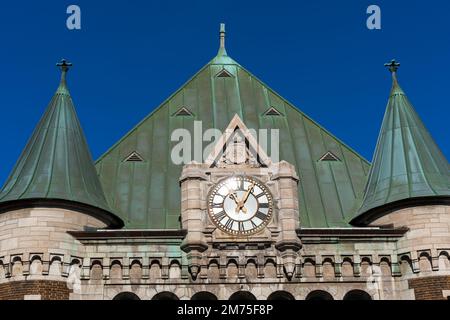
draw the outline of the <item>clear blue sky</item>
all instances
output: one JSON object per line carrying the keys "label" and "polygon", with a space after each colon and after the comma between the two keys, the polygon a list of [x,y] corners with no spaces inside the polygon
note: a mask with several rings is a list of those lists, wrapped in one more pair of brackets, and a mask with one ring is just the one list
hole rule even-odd
{"label": "clear blue sky", "polygon": [[[402,63],[399,73],[400,83],[446,157],[450,158],[449,120],[450,116],[450,18],[450,4],[449,0],[367,1],[361,0],[331,1],[233,1],[192,0],[188,1],[89,1],[85,0],[59,1],[28,1],[2,1],[0,5],[0,134],[1,140],[0,185],[4,182],[56,89],[60,75],[55,65],[63,56],[75,64],[69,75],[69,85],[84,130],[94,158],[98,157],[171,94],[215,55],[218,47],[218,27],[220,22],[227,23],[227,50],[232,57],[283,96],[366,158],[371,160],[386,104],[391,83],[390,76],[382,65],[394,57]],[[71,4],[80,5],[82,12],[82,30],[70,32],[66,27],[66,7]],[[374,31],[366,29],[366,8],[371,4],[378,4],[382,11],[382,29]]]}

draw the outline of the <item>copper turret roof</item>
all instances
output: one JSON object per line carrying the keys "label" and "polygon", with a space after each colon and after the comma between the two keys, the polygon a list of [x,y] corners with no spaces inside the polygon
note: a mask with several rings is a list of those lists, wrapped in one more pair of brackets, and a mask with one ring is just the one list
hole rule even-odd
{"label": "copper turret roof", "polygon": [[386,111],[375,151],[362,206],[359,210],[359,215],[352,220],[352,224],[363,225],[369,223],[381,215],[393,210],[407,206],[446,203],[450,201],[450,170],[448,162],[417,114],[397,80],[397,71],[400,64],[394,60],[386,65],[392,73],[393,83]]}
{"label": "copper turret roof", "polygon": [[63,60],[58,65],[62,71],[60,85],[47,108],[0,193],[0,211],[3,212],[17,208],[33,206],[47,206],[68,208],[83,211],[102,220],[110,227],[120,227],[124,223],[113,214],[106,200],[87,144],[74,108],[73,102],[66,84],[66,75],[71,64]]}

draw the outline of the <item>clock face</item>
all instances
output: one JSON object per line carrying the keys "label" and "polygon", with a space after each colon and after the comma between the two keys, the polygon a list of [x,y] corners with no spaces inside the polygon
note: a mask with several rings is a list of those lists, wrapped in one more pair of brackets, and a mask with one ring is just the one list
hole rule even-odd
{"label": "clock face", "polygon": [[211,191],[208,198],[208,212],[210,217],[216,226],[223,231],[235,235],[249,235],[261,231],[268,223],[272,217],[273,205],[272,197],[268,189],[265,185],[253,178],[245,176],[234,176],[226,179],[217,184]]}

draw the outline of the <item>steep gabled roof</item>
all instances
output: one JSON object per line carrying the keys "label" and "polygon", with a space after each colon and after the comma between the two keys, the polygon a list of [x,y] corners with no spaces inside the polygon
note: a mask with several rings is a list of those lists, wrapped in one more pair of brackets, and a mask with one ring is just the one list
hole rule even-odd
{"label": "steep gabled roof", "polygon": [[66,74],[70,65],[64,60],[58,64],[62,70],[61,83],[21,155],[0,193],[0,208],[1,212],[15,208],[39,205],[46,206],[61,206],[84,211],[99,218],[111,227],[119,227],[123,225],[122,221],[113,214],[106,200],[90,153],[83,133],[68,89],[66,85]]}
{"label": "steep gabled roof", "polygon": [[[179,142],[171,142],[171,133],[178,128],[186,128],[194,137],[194,121],[202,121],[203,131],[210,128],[217,128],[223,132],[236,113],[249,129],[278,129],[280,137],[280,160],[284,160],[294,165],[300,178],[299,187],[299,201],[302,226],[308,227],[349,226],[347,221],[355,215],[361,203],[363,191],[370,165],[364,159],[279,95],[231,58],[225,51],[225,29],[221,27],[221,44],[218,55],[102,156],[96,164],[105,193],[110,203],[119,213],[129,228],[180,228],[179,222],[181,201],[179,181],[183,165],[175,165],[171,160],[171,149]],[[190,106],[194,117],[170,117],[182,106]],[[122,160],[133,151],[139,152],[147,162],[123,162]],[[316,161],[329,151],[339,157],[340,162]],[[284,116],[276,117],[268,117],[263,114],[274,105]],[[232,77],[216,77],[221,70],[226,70]],[[209,145],[211,141],[204,141],[203,147]],[[270,144],[266,153],[271,156]]]}
{"label": "steep gabled roof", "polygon": [[417,114],[404,92],[398,84],[396,73],[399,64],[394,60],[389,64],[385,64],[390,68],[393,78],[393,84],[375,151],[362,206],[359,210],[360,215],[351,222],[358,225],[369,223],[378,216],[394,209],[412,205],[425,205],[435,203],[450,202],[450,171],[448,162]]}

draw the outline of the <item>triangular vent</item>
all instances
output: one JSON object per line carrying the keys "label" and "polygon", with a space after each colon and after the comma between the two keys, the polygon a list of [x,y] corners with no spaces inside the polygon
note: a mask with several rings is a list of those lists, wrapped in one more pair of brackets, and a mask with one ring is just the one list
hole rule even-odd
{"label": "triangular vent", "polygon": [[140,154],[135,151],[130,154],[130,155],[125,158],[124,162],[143,162],[144,160]]}
{"label": "triangular vent", "polygon": [[174,116],[193,116],[193,114],[190,110],[185,107],[183,107],[181,108],[172,115]]}
{"label": "triangular vent", "polygon": [[275,107],[273,107],[269,108],[265,113],[264,111],[264,116],[282,116],[282,113],[278,111]]}
{"label": "triangular vent", "polygon": [[340,161],[340,160],[337,156],[332,153],[332,152],[329,151],[323,155],[319,160],[320,161]]}
{"label": "triangular vent", "polygon": [[216,75],[216,77],[225,78],[233,77],[227,70],[223,69]]}

